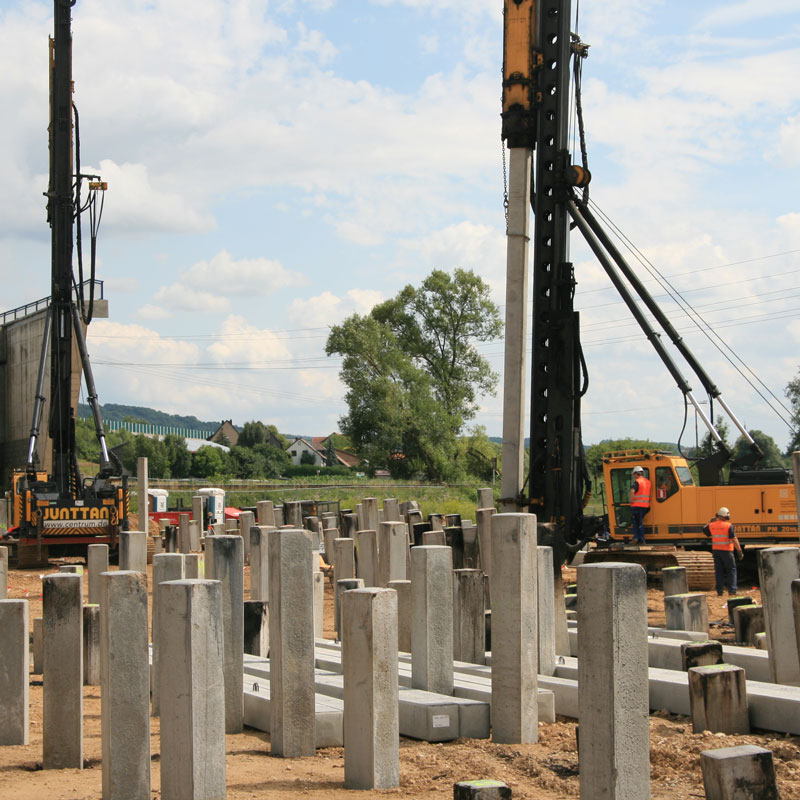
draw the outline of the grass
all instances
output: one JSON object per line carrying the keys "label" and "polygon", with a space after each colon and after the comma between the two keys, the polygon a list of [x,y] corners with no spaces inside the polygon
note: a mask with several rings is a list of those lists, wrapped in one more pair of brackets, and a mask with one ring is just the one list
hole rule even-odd
{"label": "grass", "polygon": [[[226,505],[240,508],[254,507],[259,500],[271,500],[278,505],[286,501],[306,500],[323,501],[338,501],[340,509],[354,509],[365,497],[377,497],[381,503],[384,498],[392,497],[400,501],[417,500],[424,518],[432,513],[451,514],[459,513],[464,518],[474,520],[477,506],[477,485],[442,486],[438,485],[412,485],[402,482],[394,483],[390,480],[360,481],[358,486],[340,483],[339,485],[309,487],[307,479],[298,479],[276,488],[265,490],[251,490],[229,489],[224,482],[213,484],[226,491]],[[176,505],[179,497],[184,507],[190,507],[195,489],[170,490],[170,506]],[[139,509],[133,480],[130,485],[131,489],[131,511],[135,513]],[[499,494],[499,487],[495,487],[495,496]]]}

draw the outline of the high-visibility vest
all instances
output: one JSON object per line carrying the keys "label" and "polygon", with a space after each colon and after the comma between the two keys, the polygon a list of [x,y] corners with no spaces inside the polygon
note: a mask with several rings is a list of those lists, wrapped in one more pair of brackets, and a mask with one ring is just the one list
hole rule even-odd
{"label": "high-visibility vest", "polygon": [[734,543],[729,534],[731,527],[731,523],[723,520],[714,520],[708,524],[708,528],[711,535],[713,550],[734,551]]}
{"label": "high-visibility vest", "polygon": [[662,484],[658,487],[657,492],[657,500],[665,500],[667,497],[667,490],[666,486]]}
{"label": "high-visibility vest", "polygon": [[631,504],[632,507],[650,507],[650,499],[651,483],[649,479],[642,477],[638,477],[635,483],[634,494],[632,495]]}

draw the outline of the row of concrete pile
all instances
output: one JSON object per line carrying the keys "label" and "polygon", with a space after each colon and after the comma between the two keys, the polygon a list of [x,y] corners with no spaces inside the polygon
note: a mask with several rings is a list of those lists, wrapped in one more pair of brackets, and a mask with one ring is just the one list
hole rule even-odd
{"label": "row of concrete pile", "polygon": [[[696,720],[705,708],[707,729],[724,717],[748,715],[747,686],[734,665],[713,666],[682,653],[683,683],[650,666],[655,650],[648,631],[645,574],[637,565],[601,564],[578,567],[577,625],[568,629],[560,577],[549,548],[537,546],[536,518],[528,514],[497,514],[485,489],[473,528],[469,521],[436,515],[424,521],[416,504],[366,498],[352,514],[303,519],[301,503],[259,503],[255,513],[243,512],[235,530],[216,527],[205,536],[186,518],[163,532],[167,550],[204,550],[204,564],[198,553],[166,552],[153,556],[152,638],[149,634],[146,580],[147,534],[132,531],[121,536],[120,571],[108,571],[108,549],[94,545],[89,552],[89,601],[99,605],[89,616],[82,606],[82,575],[64,573],[44,577],[41,635],[45,706],[44,767],[53,768],[82,765],[82,686],[91,663],[97,663],[102,694],[104,796],[116,796],[112,787],[125,785],[127,797],[150,797],[149,715],[161,716],[161,789],[163,798],[211,798],[225,795],[225,733],[239,733],[247,720],[269,730],[273,756],[312,756],[318,746],[333,743],[338,719],[345,750],[345,787],[387,789],[399,783],[399,735],[438,739],[491,734],[498,743],[536,742],[540,723],[562,713],[580,719],[579,757],[583,797],[649,797],[649,712],[654,695],[670,682],[682,690]],[[12,734],[27,741],[27,607],[7,600],[0,608],[6,632],[0,675],[15,674],[17,683],[0,686],[0,699],[15,698],[3,708],[20,723]],[[320,642],[325,573],[333,580],[339,652]],[[763,764],[763,756],[737,752],[733,760],[708,757],[721,785],[748,764]],[[800,564],[794,576],[773,566],[779,592],[800,595]],[[785,693],[768,701],[800,709],[800,691],[778,686]],[[100,657],[94,661],[82,631],[87,619],[99,639]],[[491,654],[486,650],[486,612],[491,604]],[[244,601],[244,568],[250,562],[250,600]],[[764,596],[765,620],[773,613],[768,588]],[[26,669],[2,670],[7,661]],[[246,650],[257,658],[245,664]]]}
{"label": "row of concrete pile", "polygon": [[[797,656],[800,645],[800,590],[791,585],[800,568],[800,547],[762,549],[758,555],[758,567],[763,606],[759,606],[746,596],[731,596],[727,601],[730,624],[734,626],[736,642],[753,645],[769,653],[769,663],[773,682],[800,686],[800,667]],[[667,629],[696,631],[709,634],[709,619],[707,599],[704,593],[689,593],[685,567],[670,567],[662,570]]]}

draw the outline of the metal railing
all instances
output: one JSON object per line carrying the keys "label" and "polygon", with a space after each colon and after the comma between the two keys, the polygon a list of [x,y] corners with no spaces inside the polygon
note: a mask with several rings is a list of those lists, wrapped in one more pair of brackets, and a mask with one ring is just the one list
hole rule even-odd
{"label": "metal railing", "polygon": [[127,430],[135,434],[140,434],[161,436],[166,435],[176,435],[184,438],[201,439],[206,440],[214,433],[214,429],[194,429],[186,427],[164,425],[151,423],[110,420],[104,420],[104,425],[107,431]]}
{"label": "metal railing", "polygon": [[[5,312],[0,312],[0,325],[4,325],[17,320],[24,318],[41,310],[48,308],[52,297],[48,296]],[[94,280],[95,290],[95,299],[104,299],[104,282],[101,280]],[[84,281],[81,285],[84,298],[88,298],[91,281]]]}

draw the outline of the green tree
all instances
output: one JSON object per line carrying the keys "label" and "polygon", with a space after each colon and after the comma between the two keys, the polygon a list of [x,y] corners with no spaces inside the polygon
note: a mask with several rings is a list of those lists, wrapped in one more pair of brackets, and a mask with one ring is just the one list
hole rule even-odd
{"label": "green tree", "polygon": [[[75,433],[77,458],[81,461],[99,464],[100,452],[100,445],[96,433],[93,419],[80,419],[76,419]],[[106,442],[108,450],[130,441],[133,437],[129,431],[123,430],[112,432],[106,431]]]}
{"label": "green tree", "polygon": [[790,456],[793,452],[800,449],[800,372],[798,375],[787,384],[785,395],[791,404],[792,412],[791,424],[792,422],[792,437],[787,449],[786,454]]}
{"label": "green tree", "polygon": [[[766,433],[756,429],[749,431],[750,435],[761,449],[764,455],[759,464],[760,467],[771,468],[782,467],[786,466],[785,461],[774,439]],[[735,461],[742,460],[747,460],[751,455],[751,448],[744,436],[740,436],[735,442],[733,451]]]}
{"label": "green tree", "polygon": [[491,482],[495,476],[495,470],[499,470],[500,459],[502,446],[489,440],[484,426],[474,426],[467,435],[459,438],[459,461],[467,477],[484,481]]}
{"label": "green tree", "polygon": [[225,477],[230,473],[229,464],[226,453],[219,448],[209,445],[200,447],[193,455],[192,460],[192,476],[203,479],[208,479],[216,477]]}
{"label": "green tree", "polygon": [[188,449],[186,442],[184,438],[174,434],[168,434],[164,437],[163,442],[166,452],[169,465],[169,477],[176,478],[185,478],[191,475],[192,456]]}
{"label": "green tree", "polygon": [[370,469],[388,468],[393,476],[404,478],[421,471],[434,480],[442,480],[442,470],[453,462],[455,447],[454,427],[446,417],[444,410],[433,395],[430,376],[403,354],[392,331],[371,317],[354,315],[332,329],[327,345],[328,353],[341,353],[344,357],[340,377],[348,388],[345,397],[350,412],[340,420],[344,433],[350,438],[361,458],[368,462]]}
{"label": "green tree", "polygon": [[422,474],[433,480],[447,480],[458,473],[456,438],[466,421],[475,416],[477,394],[494,392],[498,379],[474,344],[496,338],[502,330],[498,309],[490,300],[488,287],[472,272],[457,269],[452,277],[437,269],[417,288],[408,285],[393,299],[375,307],[368,316],[353,315],[332,329],[325,348],[328,355],[338,354],[344,357],[340,377],[347,389],[348,414],[340,420],[343,431],[361,457],[368,460],[371,468],[386,467],[396,478]]}
{"label": "green tree", "polygon": [[253,452],[259,456],[263,462],[263,471],[261,477],[270,478],[281,477],[292,463],[285,449],[281,449],[267,444],[259,444],[252,448]]}
{"label": "green tree", "polygon": [[263,458],[250,447],[244,447],[237,445],[230,450],[230,464],[234,476],[243,479],[252,479],[264,477],[266,466]]}
{"label": "green tree", "polygon": [[[701,441],[696,455],[700,458],[708,457],[716,453],[718,449],[715,442],[710,432],[707,432]],[[730,429],[726,421],[719,416],[714,424],[715,429],[725,446],[730,450],[733,450],[729,440]]]}
{"label": "green tree", "polygon": [[331,438],[328,438],[325,454],[325,463],[326,467],[331,467],[337,465],[338,462],[333,442]]}
{"label": "green tree", "polygon": [[267,427],[263,422],[254,420],[245,423],[239,434],[237,445],[244,447],[252,447],[258,444],[262,444],[267,442],[269,437],[269,431]]}
{"label": "green tree", "polygon": [[478,393],[494,394],[498,376],[491,370],[488,360],[478,352],[474,342],[485,342],[499,337],[503,327],[497,306],[491,301],[489,287],[472,271],[456,269],[452,276],[442,270],[434,270],[417,289],[409,284],[394,298],[375,307],[370,314],[374,319],[388,326],[395,335],[400,348],[415,365],[424,369],[431,378],[434,393],[452,420],[464,421],[472,418],[477,411],[476,398]]}
{"label": "green tree", "polygon": [[155,478],[166,478],[171,477],[170,470],[170,464],[167,449],[163,442],[155,438],[143,434],[138,434],[131,439],[129,446],[125,448],[122,458],[123,466],[134,476],[137,472],[139,458],[144,457],[148,458],[148,476]]}
{"label": "green tree", "polygon": [[300,465],[316,465],[316,460],[313,454],[307,450],[304,450],[301,454]]}

